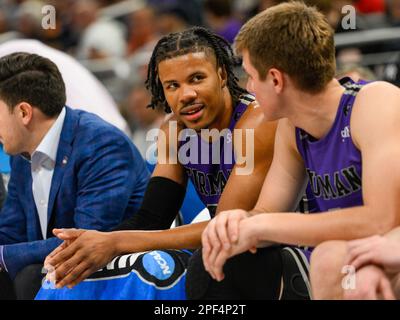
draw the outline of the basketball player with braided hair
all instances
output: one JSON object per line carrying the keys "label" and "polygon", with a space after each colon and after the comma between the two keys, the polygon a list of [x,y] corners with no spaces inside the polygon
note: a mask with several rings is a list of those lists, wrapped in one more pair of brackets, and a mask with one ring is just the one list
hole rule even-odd
{"label": "basketball player with braided hair", "polygon": [[[124,222],[113,232],[104,233],[86,230],[54,230],[55,235],[65,242],[46,258],[46,265],[54,267],[53,274],[58,287],[80,285],[73,290],[40,290],[38,298],[84,298],[112,298],[166,299],[185,298],[184,287],[175,295],[167,295],[164,289],[148,295],[149,290],[181,285],[191,253],[184,251],[166,249],[198,249],[201,242],[201,233],[209,221],[169,229],[178,212],[184,197],[188,178],[192,181],[198,194],[212,216],[223,210],[238,208],[249,210],[254,206],[272,157],[276,123],[265,121],[263,113],[252,96],[239,86],[233,69],[237,63],[228,42],[204,28],[194,27],[182,32],[169,34],[158,41],[149,63],[146,85],[152,95],[150,108],[161,108],[171,114],[160,129],[158,140],[158,162],[148,185],[141,208],[131,219]],[[106,277],[108,280],[98,282],[112,281],[108,273],[115,269],[117,264],[119,269],[117,281],[121,281],[121,269],[128,270],[132,277],[138,275],[143,281],[135,286],[127,280],[116,289],[116,284],[103,285],[100,293],[95,287],[100,287],[92,280]],[[150,263],[156,263],[163,268],[161,276],[152,274]],[[224,134],[205,136],[205,129]],[[253,163],[250,171],[247,164],[240,160],[246,159]],[[252,132],[254,139],[248,139],[248,132]],[[143,251],[151,251],[145,254],[131,255]],[[94,272],[107,265],[103,272]],[[130,259],[120,255],[131,254]],[[154,284],[144,287],[144,282]],[[82,281],[91,275],[89,281]],[[127,265],[134,260],[133,266]]]}

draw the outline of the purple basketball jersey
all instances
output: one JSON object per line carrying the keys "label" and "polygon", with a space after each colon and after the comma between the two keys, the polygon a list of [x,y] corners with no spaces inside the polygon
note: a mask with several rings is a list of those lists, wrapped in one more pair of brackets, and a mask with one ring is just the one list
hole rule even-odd
{"label": "purple basketball jersey", "polygon": [[247,94],[242,96],[233,111],[229,127],[221,132],[225,133],[216,141],[210,143],[201,138],[198,133],[186,134],[179,139],[182,141],[179,145],[178,153],[184,152],[187,159],[189,159],[188,163],[182,163],[188,176],[191,180],[200,198],[206,207],[209,209],[211,216],[213,216],[221,195],[235,164],[235,158],[233,144],[232,142],[233,138],[234,128],[249,104],[254,101],[254,96]]}
{"label": "purple basketball jersey", "polygon": [[362,166],[361,153],[355,146],[351,137],[350,122],[353,104],[356,98],[357,94],[366,82],[362,81],[356,83],[349,78],[344,78],[340,80],[341,85],[345,87],[345,91],[341,98],[335,120],[329,132],[321,139],[317,140],[300,128],[296,128],[296,137],[297,147],[301,155],[304,160],[309,180],[309,187],[312,191],[313,197],[316,204],[317,212],[320,212],[362,205]]}

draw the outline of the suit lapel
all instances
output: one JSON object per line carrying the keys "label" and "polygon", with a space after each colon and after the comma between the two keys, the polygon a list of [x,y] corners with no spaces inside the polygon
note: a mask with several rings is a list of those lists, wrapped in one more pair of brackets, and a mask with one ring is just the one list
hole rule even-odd
{"label": "suit lapel", "polygon": [[75,131],[78,121],[78,115],[74,111],[67,107],[66,108],[66,114],[63,126],[61,133],[57,154],[56,162],[53,175],[52,180],[49,197],[48,206],[48,221],[50,221],[54,206],[56,197],[58,193],[63,177],[65,170],[68,165],[69,160],[72,150],[72,142],[75,135]]}

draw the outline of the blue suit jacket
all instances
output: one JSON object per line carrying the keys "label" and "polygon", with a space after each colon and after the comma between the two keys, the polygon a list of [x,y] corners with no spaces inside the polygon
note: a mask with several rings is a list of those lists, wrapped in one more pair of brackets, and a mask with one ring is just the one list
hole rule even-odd
{"label": "blue suit jacket", "polygon": [[11,157],[11,176],[8,187],[8,195],[0,215],[0,245],[4,245],[3,259],[10,276],[14,277],[19,270],[30,264],[43,262],[45,258],[61,241],[52,236],[52,228],[78,228],[102,230],[109,230],[134,213],[139,208],[150,175],[144,161],[134,145],[122,132],[93,114],[66,107],[66,114],[58,147],[56,163],[52,180],[48,206],[48,239],[43,240],[38,216],[32,192],[31,164],[20,156]]}

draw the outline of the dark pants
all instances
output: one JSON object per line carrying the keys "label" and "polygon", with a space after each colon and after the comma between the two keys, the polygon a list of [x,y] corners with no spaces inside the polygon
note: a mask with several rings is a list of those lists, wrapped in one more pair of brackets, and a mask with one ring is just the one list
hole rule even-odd
{"label": "dark pants", "polygon": [[45,276],[42,272],[43,265],[39,264],[33,264],[35,265],[30,265],[21,270],[16,276],[13,282],[5,271],[0,272],[0,300],[33,300],[35,297],[41,286],[42,280]]}
{"label": "dark pants", "polygon": [[289,300],[306,300],[310,299],[310,286],[308,276],[308,260],[303,251],[297,248],[284,246],[277,246],[266,248],[258,249],[256,254],[248,252],[235,256],[227,260],[224,266],[225,279],[220,282],[213,280],[204,268],[201,252],[200,249],[194,253],[189,262],[186,280],[186,288],[187,298],[198,300],[202,299],[235,300],[239,299],[264,300],[278,299]]}
{"label": "dark pants", "polygon": [[187,298],[191,300],[223,300],[227,299],[231,300],[246,299],[263,300],[278,299],[280,289],[282,270],[282,261],[279,248],[259,249],[256,255],[248,252],[234,257],[228,260],[224,267],[225,278],[220,282],[214,281],[205,270],[202,259],[201,250],[197,250],[190,259],[187,272],[186,285]]}

